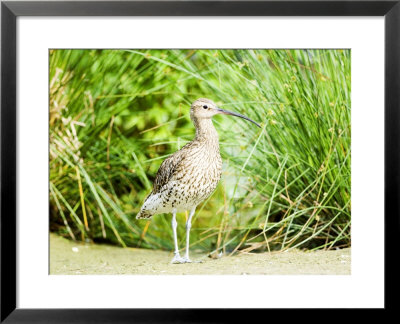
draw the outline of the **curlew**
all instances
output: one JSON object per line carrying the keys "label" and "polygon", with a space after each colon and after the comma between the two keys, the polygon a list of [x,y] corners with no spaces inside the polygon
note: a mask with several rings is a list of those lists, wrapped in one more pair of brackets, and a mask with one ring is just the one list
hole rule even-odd
{"label": "curlew", "polygon": [[[212,116],[219,114],[231,115],[245,119],[260,127],[256,122],[243,115],[218,108],[212,100],[202,98],[197,100],[191,105],[190,116],[196,130],[195,138],[176,152],[163,161],[156,175],[152,191],[145,200],[136,219],[150,219],[154,214],[172,213],[172,227],[175,251],[172,263],[184,263],[191,262],[189,255],[189,237],[192,218],[199,203],[205,200],[214,192],[221,177],[222,161],[220,154],[218,133],[213,125]],[[177,240],[177,230],[176,212],[190,211],[186,224],[186,249],[184,258],[180,256]]]}

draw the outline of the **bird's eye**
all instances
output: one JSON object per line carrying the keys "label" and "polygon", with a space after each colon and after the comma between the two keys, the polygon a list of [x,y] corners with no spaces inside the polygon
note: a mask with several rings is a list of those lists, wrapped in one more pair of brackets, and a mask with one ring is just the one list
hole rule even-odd
{"label": "bird's eye", "polygon": [[203,108],[206,109],[209,107],[207,105],[203,105]]}

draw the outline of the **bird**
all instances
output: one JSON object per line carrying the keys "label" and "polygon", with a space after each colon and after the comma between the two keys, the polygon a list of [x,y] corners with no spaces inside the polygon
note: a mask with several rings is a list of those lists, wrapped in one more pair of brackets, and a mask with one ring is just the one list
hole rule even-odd
{"label": "bird", "polygon": [[[174,244],[174,256],[171,263],[176,264],[188,263],[192,262],[189,256],[189,249],[191,222],[197,206],[214,192],[220,180],[222,171],[222,162],[219,145],[219,137],[211,118],[218,114],[230,115],[247,120],[259,127],[262,127],[253,120],[241,114],[219,108],[211,99],[201,98],[194,101],[190,108],[190,116],[196,131],[194,139],[164,160],[160,166],[155,178],[152,191],[145,200],[139,212],[136,216],[137,219],[150,219],[153,215],[165,213],[173,213],[171,222]],[[185,255],[181,258],[178,247],[176,213],[190,211],[186,223],[186,244]]]}

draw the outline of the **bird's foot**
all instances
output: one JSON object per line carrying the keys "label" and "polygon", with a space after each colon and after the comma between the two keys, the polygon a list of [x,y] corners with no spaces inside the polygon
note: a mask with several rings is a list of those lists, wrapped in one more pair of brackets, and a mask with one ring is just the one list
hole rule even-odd
{"label": "bird's foot", "polygon": [[180,256],[179,254],[175,254],[175,255],[171,262],[173,264],[179,264],[186,263],[185,259]]}
{"label": "bird's foot", "polygon": [[192,263],[192,260],[186,256],[182,258],[185,264],[186,263]]}
{"label": "bird's foot", "polygon": [[198,260],[193,261],[188,257],[186,256],[181,259],[183,259],[185,263],[201,263],[204,261]]}

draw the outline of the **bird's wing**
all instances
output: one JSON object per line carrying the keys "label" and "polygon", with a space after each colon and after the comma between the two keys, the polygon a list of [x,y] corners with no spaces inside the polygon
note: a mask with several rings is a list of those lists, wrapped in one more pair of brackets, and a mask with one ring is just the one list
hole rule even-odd
{"label": "bird's wing", "polygon": [[164,160],[159,169],[156,175],[154,182],[153,189],[153,193],[155,193],[159,191],[162,187],[168,183],[175,173],[178,167],[184,156],[181,151],[177,151],[166,159]]}

